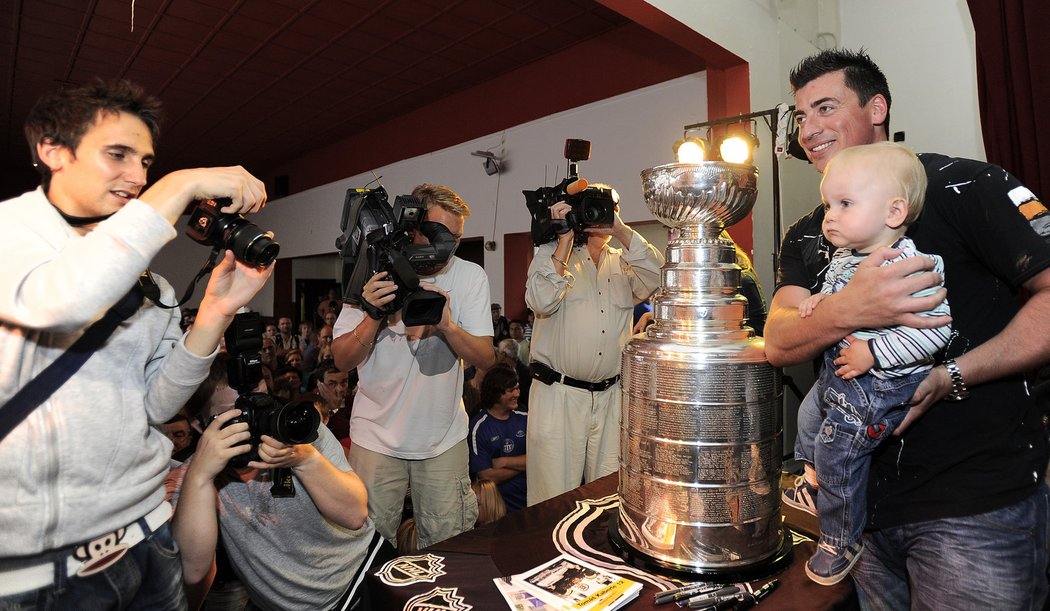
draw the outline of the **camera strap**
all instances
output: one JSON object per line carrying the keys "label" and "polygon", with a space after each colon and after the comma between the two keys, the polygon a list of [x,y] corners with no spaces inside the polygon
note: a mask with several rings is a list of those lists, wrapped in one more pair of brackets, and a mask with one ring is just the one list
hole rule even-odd
{"label": "camera strap", "polygon": [[[217,263],[218,256],[221,250],[217,247],[213,247],[208,259],[187,287],[181,299],[175,305],[167,305],[160,302],[160,288],[156,283],[148,269],[143,274],[145,284],[142,286],[145,297],[159,307],[165,309],[173,309],[182,306],[189,300],[193,293],[198,282],[213,270]],[[140,280],[140,284],[144,281]]]}
{"label": "camera strap", "polygon": [[141,280],[136,285],[105,313],[103,317],[91,325],[76,342],[40,373],[25,385],[0,408],[0,442],[40,405],[73,376],[86,362],[97,349],[101,347],[118,326],[141,307],[144,295]]}

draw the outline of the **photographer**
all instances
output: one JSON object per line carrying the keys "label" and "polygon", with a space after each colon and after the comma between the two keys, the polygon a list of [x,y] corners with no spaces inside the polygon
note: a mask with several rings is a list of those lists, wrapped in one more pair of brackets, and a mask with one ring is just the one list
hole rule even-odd
{"label": "photographer", "polygon": [[[367,517],[367,493],[359,478],[351,471],[338,441],[324,425],[318,426],[314,443],[286,444],[268,435],[262,435],[255,459],[242,468],[228,466],[230,459],[247,454],[253,447],[244,443],[251,438],[247,421],[226,425],[242,413],[234,406],[239,393],[226,385],[225,358],[217,359],[212,375],[186,407],[205,427],[195,454],[166,481],[177,504],[173,524],[175,539],[181,549],[185,583],[194,594],[205,594],[213,569],[219,531],[232,568],[248,590],[252,607],[264,609],[363,609],[361,579],[377,552],[381,541]],[[275,499],[270,489],[276,468],[291,468],[295,496]]]}
{"label": "photographer", "polygon": [[[617,204],[612,227],[588,227],[580,237],[570,229],[552,242],[540,245],[528,271],[525,299],[537,316],[529,354],[534,382],[530,391],[528,439],[530,466],[528,473],[528,505],[533,505],[615,471],[618,467],[620,399],[619,377],[621,350],[630,338],[634,305],[648,298],[659,286],[664,257],[640,235],[622,222]],[[566,218],[572,207],[562,200],[550,207],[550,217],[556,221]],[[610,237],[616,237],[626,250],[610,248]]]}
{"label": "photographer", "polygon": [[[184,335],[178,308],[162,309],[153,301],[175,304],[174,289],[160,277],[143,275],[154,255],[177,234],[173,226],[195,199],[230,197],[224,213],[247,213],[259,211],[266,201],[263,184],[240,167],[181,170],[168,174],[144,191],[158,133],[159,103],[128,82],[95,82],[42,97],[30,112],[24,129],[42,182],[40,188],[0,204],[5,213],[0,228],[0,386],[0,420],[7,435],[0,442],[0,520],[4,534],[0,547],[0,607],[38,604],[60,608],[106,607],[117,603],[133,608],[176,609],[184,607],[178,558],[167,522],[171,507],[164,502],[162,485],[173,446],[159,427],[175,414],[207,374],[225,326],[265,283],[272,269],[244,265],[227,252],[213,271],[194,323]],[[42,389],[34,398],[19,390],[26,387]],[[46,368],[59,359],[63,371]],[[81,354],[88,360],[68,365]]]}
{"label": "photographer", "polygon": [[[360,379],[352,413],[350,463],[364,481],[369,493],[369,513],[383,537],[394,542],[407,490],[410,486],[421,548],[472,528],[477,514],[477,503],[469,481],[466,438],[468,421],[462,402],[463,362],[486,370],[494,364],[489,284],[483,268],[452,255],[439,270],[423,277],[422,288],[442,294],[447,298],[438,324],[406,327],[399,312],[375,318],[356,305],[345,304],[337,322],[332,350],[337,366],[344,371],[357,367]],[[470,207],[447,187],[421,185],[411,193],[424,204],[426,220],[444,225],[458,240],[462,235]],[[397,287],[386,272],[378,272],[364,284],[361,297],[374,311],[395,300]],[[430,243],[423,234],[415,230],[413,239],[417,245]]]}

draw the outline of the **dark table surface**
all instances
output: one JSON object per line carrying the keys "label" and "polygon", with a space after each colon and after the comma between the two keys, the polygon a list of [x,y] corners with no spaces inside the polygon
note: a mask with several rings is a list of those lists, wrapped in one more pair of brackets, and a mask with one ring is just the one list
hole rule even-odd
{"label": "dark table surface", "polygon": [[[632,611],[653,609],[672,611],[678,607],[670,605],[654,606],[654,596],[661,590],[681,584],[664,576],[645,571],[625,563],[608,540],[608,523],[618,506],[616,473],[539,504],[508,515],[496,523],[478,528],[427,548],[412,556],[403,556],[371,571],[368,576],[375,610],[414,609],[500,610],[508,608],[492,579],[529,570],[563,553],[568,553],[644,584],[639,597],[624,607]],[[815,520],[809,515],[785,511],[786,522],[796,532],[793,556],[789,565],[773,577],[780,579],[779,587],[757,607],[760,611],[795,610],[850,610],[858,608],[850,578],[830,588],[816,584],[805,576],[804,565],[816,546],[806,533],[813,534]],[[751,582],[756,588],[770,579],[766,578]]]}

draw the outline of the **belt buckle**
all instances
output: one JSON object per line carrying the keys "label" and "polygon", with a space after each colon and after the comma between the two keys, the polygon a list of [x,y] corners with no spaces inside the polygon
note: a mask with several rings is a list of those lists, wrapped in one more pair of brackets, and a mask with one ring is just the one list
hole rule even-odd
{"label": "belt buckle", "polygon": [[80,577],[86,577],[103,571],[121,559],[127,552],[130,546],[123,542],[128,528],[120,528],[115,531],[105,534],[75,548],[73,554],[74,559],[82,561],[75,574]]}

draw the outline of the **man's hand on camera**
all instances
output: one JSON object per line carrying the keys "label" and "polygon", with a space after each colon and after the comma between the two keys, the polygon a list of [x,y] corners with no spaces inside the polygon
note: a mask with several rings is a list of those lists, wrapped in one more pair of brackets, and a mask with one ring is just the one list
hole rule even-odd
{"label": "man's hand on camera", "polygon": [[[446,335],[451,326],[450,306],[451,300],[449,293],[431,282],[420,282],[419,287],[422,289],[437,293],[445,297],[445,302],[442,311],[442,315],[440,321],[434,325],[426,326],[434,329]],[[424,328],[422,337],[429,337],[429,329]]]}
{"label": "man's hand on camera", "polygon": [[377,309],[381,309],[395,299],[397,287],[394,281],[387,279],[390,275],[385,271],[380,271],[370,278],[365,284],[362,290],[362,298],[372,306]]}
{"label": "man's hand on camera", "polygon": [[236,260],[231,250],[226,250],[222,259],[212,272],[199,309],[201,313],[211,310],[222,316],[232,317],[258,293],[272,274],[274,265],[261,268]]}
{"label": "man's hand on camera", "polygon": [[225,213],[247,214],[257,212],[262,209],[266,202],[266,194],[264,184],[240,166],[233,167],[203,168],[181,170],[165,175],[138,198],[151,206],[174,225],[190,202],[201,199],[213,199],[227,197],[231,199],[230,205],[220,209]]}
{"label": "man's hand on camera", "polygon": [[288,468],[295,469],[314,457],[318,451],[310,444],[297,444],[291,445],[283,443],[268,435],[262,435],[258,450],[259,460],[247,463],[250,468],[263,469]]}
{"label": "man's hand on camera", "polygon": [[235,408],[226,411],[215,417],[204,431],[200,439],[191,464],[190,473],[196,473],[205,480],[211,481],[223,471],[230,459],[250,451],[250,444],[237,445],[250,440],[249,425],[245,422],[235,423],[223,428],[224,424],[241,414],[241,410]]}

